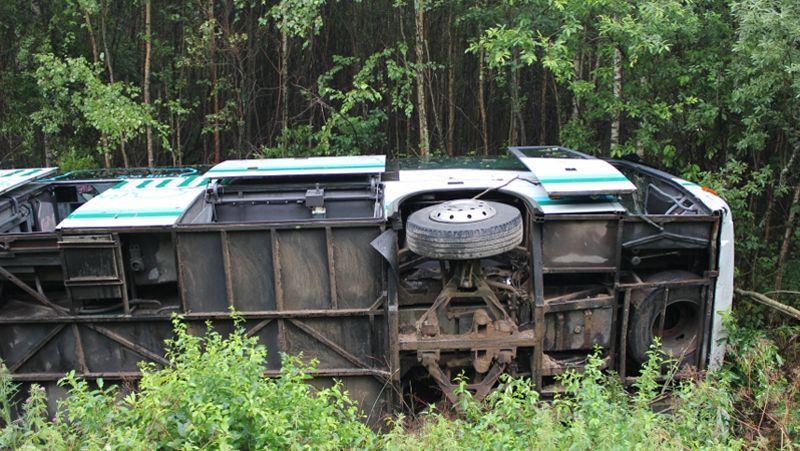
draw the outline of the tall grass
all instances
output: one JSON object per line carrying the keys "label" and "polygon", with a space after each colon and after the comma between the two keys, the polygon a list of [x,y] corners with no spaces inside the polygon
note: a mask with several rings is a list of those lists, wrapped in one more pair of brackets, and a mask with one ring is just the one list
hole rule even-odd
{"label": "tall grass", "polygon": [[[413,419],[400,415],[388,420],[383,433],[364,426],[362,414],[339,385],[319,390],[306,383],[314,363],[306,364],[298,357],[283,356],[280,377],[263,377],[267,350],[238,326],[227,338],[210,328],[204,336],[191,336],[183,322],[174,320],[175,338],[168,343],[167,357],[173,365],[164,369],[145,364],[137,391],[123,395],[117,387],[98,382],[91,386],[71,373],[59,382],[70,391],[54,418],[47,418],[44,390],[34,385],[20,407],[12,401],[18,389],[5,366],[0,368],[0,449],[395,449],[400,450],[511,449],[737,449],[745,447],[791,447],[798,420],[796,383],[786,376],[776,347],[762,336],[733,328],[732,350],[739,358],[720,372],[664,382],[663,369],[669,366],[659,353],[653,351],[634,387],[625,389],[615,375],[602,371],[599,355],[592,356],[584,372],[569,372],[560,379],[565,391],[550,402],[542,402],[528,380],[504,377],[498,389],[482,402],[475,401],[466,390],[466,381],[461,381],[459,402],[452,412],[438,412],[432,407]],[[11,411],[17,406],[21,413],[12,419]]]}

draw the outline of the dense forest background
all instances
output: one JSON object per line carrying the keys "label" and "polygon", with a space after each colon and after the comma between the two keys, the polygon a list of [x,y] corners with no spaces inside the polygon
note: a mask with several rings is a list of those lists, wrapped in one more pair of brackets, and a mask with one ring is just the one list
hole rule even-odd
{"label": "dense forest background", "polygon": [[730,202],[737,222],[738,282],[762,290],[798,288],[796,224],[800,198],[800,2],[784,0],[453,0],[278,0],[134,0],[7,0],[0,3],[0,160],[2,167],[60,165],[65,170],[89,167],[206,164],[228,158],[383,153],[393,156],[498,155],[509,145],[559,144],[609,158],[635,155],[646,162],[714,188]]}

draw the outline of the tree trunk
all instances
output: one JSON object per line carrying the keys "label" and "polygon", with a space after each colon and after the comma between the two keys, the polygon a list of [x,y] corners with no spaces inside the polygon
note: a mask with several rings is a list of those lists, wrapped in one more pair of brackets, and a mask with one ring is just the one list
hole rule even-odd
{"label": "tree trunk", "polygon": [[520,88],[519,77],[519,71],[516,67],[510,69],[511,76],[510,91],[512,108],[509,132],[509,145],[514,146],[522,144],[526,141],[524,120],[521,109],[521,102],[519,92]]}
{"label": "tree trunk", "polygon": [[539,145],[545,145],[547,138],[546,136],[547,132],[546,128],[547,124],[547,78],[548,70],[544,67],[542,67],[541,87],[540,96],[540,118]]}
{"label": "tree trunk", "polygon": [[622,55],[620,49],[615,47],[614,50],[613,62],[614,76],[612,90],[613,97],[615,102],[615,116],[611,124],[610,133],[610,141],[612,146],[621,144],[620,143],[621,111],[618,110],[622,88]]}
{"label": "tree trunk", "polygon": [[[115,84],[115,78],[113,70],[112,57],[109,51],[106,34],[106,17],[108,13],[107,5],[104,5],[103,10],[100,16],[100,34],[103,47],[104,58],[108,72],[110,82]],[[120,141],[120,151],[123,158],[123,161],[126,168],[128,167],[129,161],[126,150],[125,141]]]}
{"label": "tree trunk", "polygon": [[419,124],[419,156],[426,159],[430,153],[429,135],[425,99],[425,89],[424,48],[425,39],[424,30],[424,14],[425,0],[415,0],[415,23],[416,37],[415,41],[416,71],[417,105]]}
{"label": "tree trunk", "polygon": [[280,77],[280,89],[279,93],[281,116],[281,130],[289,128],[288,119],[289,100],[288,97],[288,76],[289,54],[288,35],[284,28],[282,29],[280,38],[281,40],[281,52]]}
{"label": "tree trunk", "polygon": [[452,24],[453,18],[452,7],[451,5],[448,23],[448,103],[447,145],[447,153],[450,157],[454,155],[454,136],[456,103],[455,94],[455,46],[453,41]]}
{"label": "tree trunk", "polygon": [[479,80],[478,99],[481,127],[481,131],[483,147],[483,154],[488,155],[489,151],[487,116],[485,100],[485,50],[483,46],[481,46],[479,54]]}
{"label": "tree trunk", "polygon": [[106,34],[106,23],[107,7],[104,7],[103,11],[100,16],[100,31],[101,37],[104,53],[104,57],[106,65],[109,75],[109,81],[114,84],[115,80],[112,63],[111,55],[108,48]]}
{"label": "tree trunk", "polygon": [[[575,79],[580,81],[582,78],[583,68],[582,53],[581,51],[577,51],[573,62],[574,66],[575,75]],[[570,120],[577,121],[579,117],[580,104],[577,96],[573,91],[572,96],[572,107]]]}
{"label": "tree trunk", "polygon": [[[145,107],[149,112],[150,104],[150,72],[151,50],[151,0],[144,0],[145,28],[145,54],[144,65],[143,88],[143,99]],[[153,167],[154,163],[153,142],[152,125],[149,123],[146,124],[146,143],[147,161],[148,167]]]}
{"label": "tree trunk", "polygon": [[83,15],[85,23],[87,27],[87,31],[89,35],[91,48],[92,50],[93,62],[96,63],[98,62],[98,50],[97,45],[89,12],[87,9],[82,8]]}
{"label": "tree trunk", "polygon": [[794,190],[793,198],[789,208],[789,215],[787,221],[782,244],[781,245],[777,262],[777,272],[775,280],[774,289],[777,291],[781,290],[782,281],[785,270],[784,265],[791,246],[792,236],[795,232],[795,224],[797,216],[798,204],[800,204],[800,181]]}
{"label": "tree trunk", "polygon": [[50,144],[49,137],[48,133],[43,133],[43,137],[44,163],[44,167],[49,167],[52,162],[52,150]]}
{"label": "tree trunk", "polygon": [[211,81],[213,112],[214,117],[213,130],[214,152],[214,163],[217,164],[220,162],[220,135],[218,121],[219,123],[219,101],[217,81],[217,71],[215,58],[216,50],[216,28],[214,12],[214,0],[207,0],[207,18],[209,22],[209,61]]}
{"label": "tree trunk", "polygon": [[[786,177],[794,165],[795,161],[797,158],[800,146],[794,146],[792,153],[788,161],[780,171],[777,183],[770,188],[768,195],[767,205],[759,225],[763,232],[763,242],[769,242],[771,237],[771,221],[772,211],[774,207],[775,195],[775,191],[782,188],[785,183]],[[780,149],[782,141],[782,134],[779,134],[776,148]]]}

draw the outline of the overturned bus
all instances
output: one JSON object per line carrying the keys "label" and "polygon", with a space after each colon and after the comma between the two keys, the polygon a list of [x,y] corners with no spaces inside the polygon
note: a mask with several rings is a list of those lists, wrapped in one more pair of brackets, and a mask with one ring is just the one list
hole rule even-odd
{"label": "overturned bus", "polygon": [[600,348],[603,364],[627,382],[634,381],[653,337],[661,337],[662,347],[680,363],[702,369],[719,364],[723,354],[720,312],[731,308],[733,268],[733,223],[726,203],[700,186],[633,162],[602,160],[562,147],[511,147],[512,158],[452,161],[409,168],[387,168],[384,156],[331,157],[226,161],[205,172],[103,178],[53,177],[55,169],[0,170],[0,356],[16,382],[43,384],[52,400],[64,395],[55,382],[71,369],[84,378],[135,384],[141,359],[165,366],[164,341],[172,335],[170,316],[177,312],[199,334],[210,320],[221,332],[232,328],[231,309],[237,311],[249,336],[258,336],[270,352],[266,375],[278,373],[281,352],[318,360],[313,383],[324,385],[338,379],[372,419],[398,408],[406,395],[454,399],[453,378],[462,373],[475,397],[485,397],[504,373],[526,377],[544,394],[559,391],[558,374],[585,366],[589,354]]}

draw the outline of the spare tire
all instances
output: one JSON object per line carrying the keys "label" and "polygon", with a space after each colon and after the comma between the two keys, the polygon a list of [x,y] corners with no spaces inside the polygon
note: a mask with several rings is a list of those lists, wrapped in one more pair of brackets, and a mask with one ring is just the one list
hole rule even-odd
{"label": "spare tire", "polygon": [[419,255],[435,259],[448,260],[480,259],[501,254],[515,248],[523,241],[523,222],[519,209],[502,203],[470,199],[460,199],[446,202],[419,210],[410,215],[406,223],[406,244],[411,251]]}
{"label": "spare tire", "polygon": [[[699,323],[701,319],[701,304],[702,286],[683,286],[670,289],[661,341],[661,348],[667,355],[680,360],[680,365],[694,363],[699,341],[697,335]],[[665,293],[664,287],[649,292],[633,311],[629,333],[629,343],[630,355],[636,362],[643,363],[648,359],[647,353],[654,338],[658,334]],[[674,270],[661,272],[645,279],[646,282],[669,282],[701,278],[696,273]]]}

